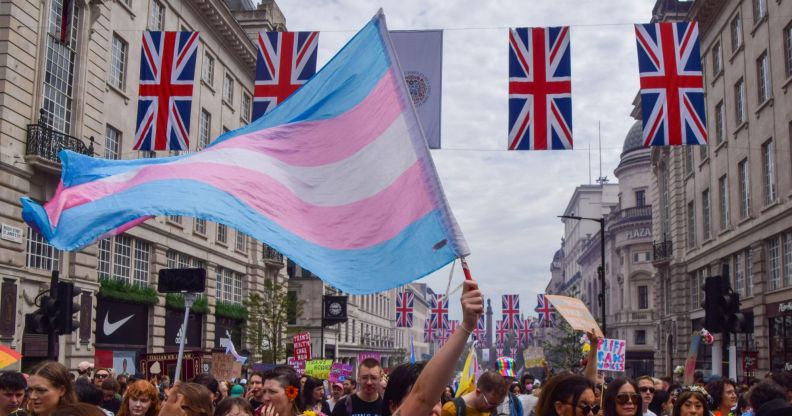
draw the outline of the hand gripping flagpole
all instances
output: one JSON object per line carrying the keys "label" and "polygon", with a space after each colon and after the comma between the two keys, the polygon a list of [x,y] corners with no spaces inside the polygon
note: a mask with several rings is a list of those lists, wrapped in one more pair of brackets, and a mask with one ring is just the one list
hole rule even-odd
{"label": "hand gripping flagpole", "polygon": [[473,280],[469,267],[466,261],[465,257],[461,257],[460,259],[463,270],[465,277],[466,280]]}
{"label": "hand gripping flagpole", "polygon": [[183,324],[181,327],[181,338],[179,344],[179,350],[177,360],[177,364],[173,381],[174,383],[179,380],[181,372],[187,330],[188,320],[190,309],[196,297],[195,293],[189,292],[184,294],[184,300],[185,308]]}

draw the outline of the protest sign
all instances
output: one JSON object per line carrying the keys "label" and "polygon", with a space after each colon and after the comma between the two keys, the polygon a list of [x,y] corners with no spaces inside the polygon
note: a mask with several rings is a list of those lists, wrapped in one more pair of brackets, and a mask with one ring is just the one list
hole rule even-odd
{"label": "protest sign", "polygon": [[311,360],[310,332],[303,332],[294,335],[293,338],[294,358],[300,360]]}
{"label": "protest sign", "polygon": [[540,367],[544,365],[544,351],[542,347],[528,347],[523,350],[524,367],[527,368],[536,367]]}
{"label": "protest sign", "polygon": [[364,360],[368,358],[372,358],[376,360],[377,362],[381,362],[381,353],[377,352],[359,352],[357,357],[358,363],[360,363]]}
{"label": "protest sign", "polygon": [[231,355],[220,352],[214,352],[211,356],[212,361],[211,374],[218,380],[231,380],[241,376],[241,364],[238,368],[239,372],[235,372],[235,368],[234,363],[236,362],[235,358]]}
{"label": "protest sign", "polygon": [[311,360],[305,362],[305,375],[306,375],[320,379],[326,379],[329,377],[330,371],[332,364],[332,360]]}
{"label": "protest sign", "polygon": [[338,382],[342,382],[347,379],[351,377],[352,373],[352,366],[348,364],[338,363],[336,362],[331,365],[330,374],[329,373],[328,381],[332,383]]}
{"label": "protest sign", "polygon": [[305,372],[305,361],[303,360],[299,360],[293,357],[288,357],[287,360],[287,364],[293,368],[297,372],[298,376],[303,376]]}
{"label": "protest sign", "polygon": [[599,338],[603,338],[604,336],[596,321],[587,308],[580,299],[565,296],[555,295],[546,295],[545,297],[549,300],[556,310],[568,323],[573,329],[587,332],[593,329],[595,333]]}
{"label": "protest sign", "polygon": [[624,340],[600,338],[597,350],[597,370],[625,372],[626,350],[626,341]]}

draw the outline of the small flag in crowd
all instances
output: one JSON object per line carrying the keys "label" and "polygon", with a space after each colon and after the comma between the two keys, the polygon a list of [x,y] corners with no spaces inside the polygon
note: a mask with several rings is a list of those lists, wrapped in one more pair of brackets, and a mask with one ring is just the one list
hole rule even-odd
{"label": "small flag in crowd", "polygon": [[398,292],[396,298],[396,327],[413,327],[414,294],[408,290],[403,292]]}
{"label": "small flag in crowd", "polygon": [[706,119],[702,70],[697,21],[690,22],[667,22],[635,25],[637,43],[640,78],[640,88],[644,146],[691,145],[707,145]]}
{"label": "small flag in crowd", "polygon": [[519,28],[509,29],[509,150],[547,150],[572,149],[571,63],[569,26],[541,28]]}
{"label": "small flag in crowd", "polygon": [[537,305],[534,310],[538,315],[538,327],[551,327],[554,325],[556,316],[555,309],[546,298],[544,294],[537,294]]}
{"label": "small flag in crowd", "polygon": [[431,307],[430,312],[431,328],[436,329],[449,328],[448,317],[448,299],[442,294],[433,294],[431,300]]}
{"label": "small flag in crowd", "polygon": [[416,353],[414,343],[414,337],[412,334],[410,337],[410,353],[409,362],[414,364],[416,361]]}
{"label": "small flag in crowd", "polygon": [[4,368],[17,362],[22,358],[22,354],[6,346],[0,345],[0,369]]}
{"label": "small flag in crowd", "polygon": [[523,319],[521,326],[518,331],[519,336],[520,344],[524,346],[528,346],[530,342],[533,331],[534,331],[533,326],[533,321],[530,319]]}
{"label": "small flag in crowd", "polygon": [[515,329],[519,327],[520,323],[520,316],[519,295],[514,294],[512,295],[502,295],[502,320],[504,323],[506,329]]}
{"label": "small flag in crowd", "polygon": [[318,37],[320,32],[260,32],[258,38],[258,49],[253,109],[253,121],[269,111],[282,102],[316,73]]}
{"label": "small flag in crowd", "polygon": [[509,330],[506,326],[504,321],[496,321],[496,341],[498,345],[504,345],[507,339],[508,334]]}
{"label": "small flag in crowd", "polygon": [[435,337],[435,331],[431,326],[430,320],[426,320],[424,324],[424,342],[431,343],[434,341]]}
{"label": "small flag in crowd", "polygon": [[473,346],[471,346],[463,367],[460,377],[460,381],[455,394],[455,397],[460,397],[464,394],[471,392],[475,389],[475,383],[479,369],[476,350]]}
{"label": "small flag in crowd", "polygon": [[137,112],[134,150],[154,151],[159,150],[189,150],[190,119],[199,32],[177,32],[145,31],[142,36],[142,45],[139,88],[139,96]]}

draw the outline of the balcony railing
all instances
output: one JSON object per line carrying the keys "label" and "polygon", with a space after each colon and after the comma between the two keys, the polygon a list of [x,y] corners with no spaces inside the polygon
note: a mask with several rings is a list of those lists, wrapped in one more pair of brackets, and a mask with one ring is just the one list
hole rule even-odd
{"label": "balcony railing", "polygon": [[656,262],[665,261],[669,260],[672,255],[672,240],[663,240],[665,241],[655,242],[654,245],[654,261]]}
{"label": "balcony railing", "polygon": [[633,221],[647,219],[651,219],[652,215],[652,209],[651,205],[643,205],[645,206],[634,207],[623,209],[612,214],[608,220],[609,223],[619,222],[626,221]]}
{"label": "balcony railing", "polygon": [[279,264],[283,264],[283,255],[276,250],[266,244],[262,244],[262,255],[264,260],[270,262]]}
{"label": "balcony railing", "polygon": [[94,151],[93,142],[93,137],[90,138],[90,145],[86,146],[84,142],[80,139],[63,133],[46,126],[45,119],[42,109],[42,113],[37,124],[30,124],[27,128],[27,143],[26,154],[37,156],[53,162],[60,163],[58,153],[62,150],[71,150],[75,152],[87,155],[92,156]]}

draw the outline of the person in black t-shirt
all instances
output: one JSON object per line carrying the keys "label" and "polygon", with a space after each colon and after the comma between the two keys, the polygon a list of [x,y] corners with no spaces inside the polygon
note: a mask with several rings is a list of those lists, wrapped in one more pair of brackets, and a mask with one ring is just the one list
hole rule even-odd
{"label": "person in black t-shirt", "polygon": [[369,358],[362,361],[358,366],[357,381],[358,387],[356,393],[345,397],[335,405],[331,416],[382,416],[382,399],[378,393],[378,391],[382,369],[380,364],[376,359]]}

